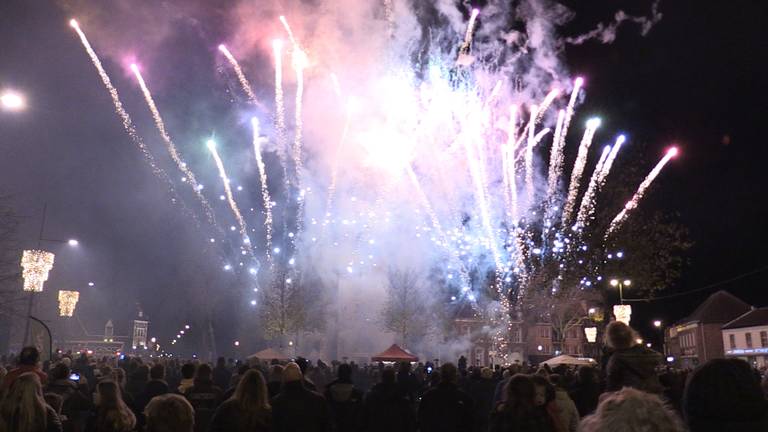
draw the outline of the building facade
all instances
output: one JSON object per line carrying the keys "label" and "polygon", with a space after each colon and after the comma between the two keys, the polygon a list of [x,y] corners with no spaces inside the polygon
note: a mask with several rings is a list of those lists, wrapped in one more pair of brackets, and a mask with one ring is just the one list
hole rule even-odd
{"label": "building facade", "polygon": [[759,368],[768,367],[768,307],[753,309],[740,316],[722,327],[722,338],[725,351],[725,356],[731,358],[740,358]]}
{"label": "building facade", "polygon": [[674,364],[679,367],[686,368],[692,368],[711,359],[725,357],[725,353],[722,332],[722,327],[727,323],[751,310],[749,305],[726,291],[719,291],[713,294],[694,310],[688,317],[665,329],[665,352],[667,356],[672,358]]}

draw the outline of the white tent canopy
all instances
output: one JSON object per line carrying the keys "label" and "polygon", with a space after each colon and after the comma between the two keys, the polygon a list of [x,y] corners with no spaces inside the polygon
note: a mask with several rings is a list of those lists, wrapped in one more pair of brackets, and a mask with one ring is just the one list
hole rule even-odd
{"label": "white tent canopy", "polygon": [[248,356],[248,360],[253,360],[255,359],[267,361],[275,360],[290,360],[290,358],[277,350],[272,348],[268,348]]}
{"label": "white tent canopy", "polygon": [[592,358],[580,357],[575,357],[568,355],[559,355],[542,363],[550,366],[563,365],[595,365],[596,361]]}

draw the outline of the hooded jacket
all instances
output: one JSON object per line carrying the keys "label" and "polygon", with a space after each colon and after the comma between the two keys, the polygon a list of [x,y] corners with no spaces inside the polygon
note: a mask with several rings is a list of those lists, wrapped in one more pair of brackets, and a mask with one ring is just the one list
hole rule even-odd
{"label": "hooded jacket", "polygon": [[661,393],[663,389],[656,373],[656,368],[660,363],[662,358],[661,354],[641,345],[637,345],[624,349],[618,349],[613,353],[608,361],[606,391],[617,391],[624,387],[631,387],[639,390],[657,394]]}

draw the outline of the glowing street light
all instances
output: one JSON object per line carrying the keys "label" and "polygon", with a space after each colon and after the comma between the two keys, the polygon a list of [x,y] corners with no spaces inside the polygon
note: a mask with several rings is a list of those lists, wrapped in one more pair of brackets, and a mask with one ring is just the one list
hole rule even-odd
{"label": "glowing street light", "polygon": [[4,90],[0,95],[0,106],[3,110],[10,111],[19,111],[23,110],[26,106],[26,102],[24,96],[16,91],[10,90]]}
{"label": "glowing street light", "polygon": [[79,245],[79,241],[76,239],[69,239],[67,242],[69,246],[75,247]]}
{"label": "glowing street light", "polygon": [[627,279],[622,280],[618,279],[614,279],[610,280],[610,285],[614,287],[618,287],[619,289],[620,302],[622,305],[624,301],[623,298],[623,289],[625,286],[628,287],[631,285],[631,280]]}
{"label": "glowing street light", "polygon": [[239,347],[240,343],[240,342],[236,340],[235,342],[234,340],[234,346]]}
{"label": "glowing street light", "polygon": [[653,323],[654,327],[659,328],[662,326],[662,321],[660,320],[654,320]]}

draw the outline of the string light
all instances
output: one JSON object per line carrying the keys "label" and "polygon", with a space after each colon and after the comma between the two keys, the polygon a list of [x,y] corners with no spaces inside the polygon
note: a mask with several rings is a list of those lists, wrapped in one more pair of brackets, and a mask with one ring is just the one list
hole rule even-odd
{"label": "string light", "polygon": [[21,266],[23,269],[22,275],[24,280],[23,290],[27,292],[42,292],[44,283],[48,278],[49,273],[53,266],[55,255],[50,252],[39,250],[24,250],[22,255]]}

